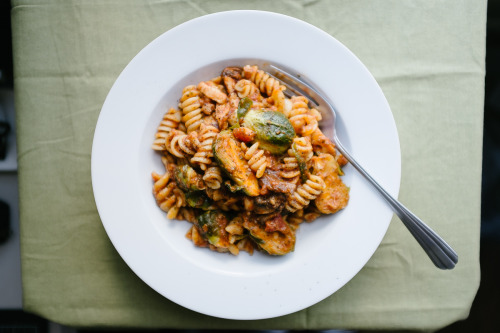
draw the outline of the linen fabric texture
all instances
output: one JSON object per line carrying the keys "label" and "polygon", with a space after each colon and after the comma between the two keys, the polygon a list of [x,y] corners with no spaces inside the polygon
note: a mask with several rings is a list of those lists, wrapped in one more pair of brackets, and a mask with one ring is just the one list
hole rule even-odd
{"label": "linen fabric texture", "polygon": [[[66,325],[82,327],[122,327],[206,329],[383,329],[434,330],[467,317],[480,280],[479,256],[480,206],[485,53],[486,1],[465,0],[457,1],[394,0],[374,1],[298,1],[276,0],[219,1],[41,0],[12,0],[12,13],[16,112],[17,116],[22,272],[25,310]],[[371,72],[381,87],[391,107],[399,133],[402,158],[402,175],[399,199],[441,235],[459,253],[459,263],[453,271],[436,269],[400,221],[394,218],[382,243],[365,267],[339,291],[314,306],[283,317],[245,322],[208,317],[176,305],[147,286],[124,263],[109,240],[100,220],[93,197],[90,170],[92,140],[96,123],[105,98],[115,80],[130,60],[151,41],[174,26],[201,15],[235,9],[256,9],[282,13],[308,22],[331,34],[355,53]],[[316,52],[322,49],[316,45],[302,45]]]}

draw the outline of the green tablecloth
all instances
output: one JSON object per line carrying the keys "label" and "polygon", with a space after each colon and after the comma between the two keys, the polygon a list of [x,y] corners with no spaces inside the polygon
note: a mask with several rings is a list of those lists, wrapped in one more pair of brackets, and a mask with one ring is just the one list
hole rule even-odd
{"label": "green tablecloth", "polygon": [[[25,310],[67,325],[88,327],[93,326],[194,328],[356,329],[436,329],[467,316],[479,283],[479,259],[480,195],[485,49],[486,1],[468,0],[428,1],[402,0],[360,1],[222,0],[122,1],[12,0],[15,84],[18,136],[22,269]],[[114,81],[133,56],[157,36],[186,20],[206,14],[231,9],[257,9],[283,13],[309,22],[331,34],[354,52],[375,76],[391,106],[400,136],[402,159],[401,200],[449,242],[461,256],[457,267],[450,272],[436,269],[399,221],[394,219],[380,247],[359,274],[339,291],[322,302],[297,313],[269,320],[241,322],[208,317],[183,308],[162,297],[141,281],[120,258],[107,237],[98,215],[93,197],[90,173],[91,147],[95,125],[105,98]],[[321,46],[309,45],[316,50]]]}

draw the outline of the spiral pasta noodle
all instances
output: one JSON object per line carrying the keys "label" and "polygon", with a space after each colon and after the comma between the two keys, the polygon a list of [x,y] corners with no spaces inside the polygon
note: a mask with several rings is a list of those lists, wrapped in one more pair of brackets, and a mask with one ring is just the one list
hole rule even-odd
{"label": "spiral pasta noodle", "polygon": [[291,110],[289,112],[289,119],[296,132],[304,136],[308,136],[312,134],[318,127],[318,121],[315,115],[311,114],[310,110],[308,106],[308,102],[306,98],[302,96],[295,96],[291,98],[292,106]]}
{"label": "spiral pasta noodle", "polygon": [[259,70],[257,66],[250,66],[248,65],[243,67],[243,74],[245,78],[255,83],[256,85],[262,93],[266,93],[269,96],[271,96],[275,90],[285,90],[285,87],[280,84],[279,81],[274,78],[265,72],[261,70]]}
{"label": "spiral pasta noodle", "polygon": [[183,192],[178,188],[174,182],[169,182],[170,176],[168,172],[162,176],[156,173],[152,173],[152,177],[154,181],[153,192],[155,198],[159,206],[163,211],[167,212],[167,218],[172,219],[176,218],[180,208],[185,205],[185,198]]}
{"label": "spiral pasta noodle", "polygon": [[197,219],[197,214],[193,208],[183,207],[181,207],[178,212],[177,217],[177,219],[181,220],[185,220],[191,223],[194,223]]}
{"label": "spiral pasta noodle", "polygon": [[280,174],[281,177],[287,179],[292,179],[297,177],[300,176],[300,172],[298,163],[296,157],[292,156],[288,156],[290,157],[285,157],[283,160],[283,165]]}
{"label": "spiral pasta noodle", "polygon": [[197,130],[200,126],[202,122],[202,113],[200,99],[200,93],[194,85],[189,85],[183,89],[183,93],[179,105],[183,114],[182,121],[187,129],[187,133]]}
{"label": "spiral pasta noodle", "polygon": [[170,108],[164,115],[158,127],[155,135],[155,139],[152,146],[152,149],[158,151],[163,151],[166,149],[165,144],[165,138],[169,135],[167,134],[173,130],[171,129],[176,129],[181,121],[182,116],[181,111],[173,108]]}
{"label": "spiral pasta noodle", "polygon": [[[301,175],[298,158],[303,162],[306,163],[312,159],[313,155],[313,150],[310,141],[307,137],[299,137],[294,139],[292,145],[295,149],[295,153],[292,148],[288,150],[288,157],[283,157],[283,164],[282,169],[280,175],[284,178],[289,179],[293,179]],[[298,156],[295,155],[298,154]]]}
{"label": "spiral pasta noodle", "polygon": [[[293,142],[293,146],[294,146],[297,153],[301,159],[305,162],[306,162],[310,161],[313,156],[314,155],[312,146],[309,138],[307,137],[300,137],[298,138],[294,138]],[[294,155],[293,151],[289,150],[288,153],[290,156],[294,156]]]}
{"label": "spiral pasta noodle", "polygon": [[196,152],[196,147],[199,143],[195,135],[188,135],[181,131],[176,130],[172,130],[169,134],[165,139],[166,150],[176,157],[180,158],[184,158],[188,155],[194,155]]}
{"label": "spiral pasta noodle", "polygon": [[212,166],[214,167],[209,167],[205,172],[203,177],[203,181],[204,179],[206,185],[211,189],[219,189],[223,180],[220,168],[216,166]]}
{"label": "spiral pasta noodle", "polygon": [[255,142],[249,149],[243,142],[242,145],[243,149],[245,152],[244,156],[248,163],[250,167],[255,173],[257,178],[261,178],[265,171],[268,163],[265,155],[263,150],[259,149],[259,142]]}
{"label": "spiral pasta noodle", "polygon": [[212,164],[212,159],[213,155],[212,146],[214,139],[217,135],[218,129],[213,126],[201,124],[198,139],[200,142],[198,149],[194,155],[191,159],[191,163],[199,165],[202,170],[206,170],[209,165]]}
{"label": "spiral pasta noodle", "polygon": [[241,98],[248,97],[252,99],[256,99],[257,96],[260,96],[259,91],[259,89],[256,84],[249,80],[242,79],[237,82],[234,88],[237,92],[239,98]]}
{"label": "spiral pasta noodle", "polygon": [[318,176],[314,175],[309,175],[309,179],[303,184],[299,185],[295,191],[289,198],[285,207],[288,211],[293,212],[303,208],[308,205],[309,205],[310,201],[316,199],[321,193],[325,189],[325,184],[322,178]]}

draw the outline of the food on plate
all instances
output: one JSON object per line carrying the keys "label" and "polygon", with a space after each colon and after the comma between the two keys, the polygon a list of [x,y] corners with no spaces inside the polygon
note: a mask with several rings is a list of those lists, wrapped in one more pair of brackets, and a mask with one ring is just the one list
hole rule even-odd
{"label": "food on plate", "polygon": [[335,146],[322,132],[318,125],[322,115],[315,109],[310,107],[307,99],[302,96],[285,97],[286,86],[256,66],[247,65],[243,67],[225,67],[217,78],[184,87],[177,107],[168,109],[162,117],[151,148],[160,154],[165,169],[161,173],[153,172],[153,195],[159,207],[166,212],[169,219],[185,220],[193,224],[186,236],[197,246],[220,252],[229,252],[236,255],[242,250],[252,254],[255,249],[271,255],[284,255],[294,250],[297,230],[302,222],[311,222],[324,214],[334,214],[345,207],[349,200],[349,189],[341,179],[346,159],[336,151]]}

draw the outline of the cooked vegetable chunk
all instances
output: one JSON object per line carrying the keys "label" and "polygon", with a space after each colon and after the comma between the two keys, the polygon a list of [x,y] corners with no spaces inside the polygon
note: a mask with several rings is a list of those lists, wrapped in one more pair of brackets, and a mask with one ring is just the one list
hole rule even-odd
{"label": "cooked vegetable chunk", "polygon": [[181,166],[176,166],[174,174],[174,178],[177,184],[184,192],[195,191],[200,191],[206,188],[201,175],[197,174],[197,173],[193,168],[186,164]]}
{"label": "cooked vegetable chunk", "polygon": [[233,181],[249,196],[258,196],[260,192],[258,181],[255,175],[250,168],[246,160],[239,144],[230,131],[223,131],[217,135],[213,145],[214,157],[218,164]]}
{"label": "cooked vegetable chunk", "polygon": [[295,234],[288,224],[282,220],[281,215],[278,214],[271,217],[266,223],[262,224],[250,215],[250,216],[245,217],[243,227],[249,231],[251,237],[260,249],[271,255],[284,255],[293,251],[294,249],[296,239]]}
{"label": "cooked vegetable chunk", "polygon": [[207,196],[203,191],[194,191],[192,192],[188,192],[185,197],[186,198],[186,202],[190,207],[197,208],[204,210],[208,210],[213,209],[213,202]]}
{"label": "cooked vegetable chunk", "polygon": [[217,247],[222,248],[227,248],[229,245],[228,234],[225,229],[228,224],[228,220],[225,214],[217,210],[210,210],[212,211],[207,211],[199,216],[195,224],[203,238],[207,240],[211,244]]}
{"label": "cooked vegetable chunk", "polygon": [[240,100],[237,111],[237,115],[238,121],[239,123],[243,117],[244,118],[252,106],[253,105],[253,101],[249,98],[248,97],[244,97],[244,98]]}
{"label": "cooked vegetable chunk", "polygon": [[290,146],[295,136],[295,132],[293,127],[287,117],[283,113],[275,111],[256,110],[252,109],[244,116],[242,125],[253,130],[256,134],[254,141],[258,141],[260,148],[268,151],[274,154],[280,154],[285,152]]}

